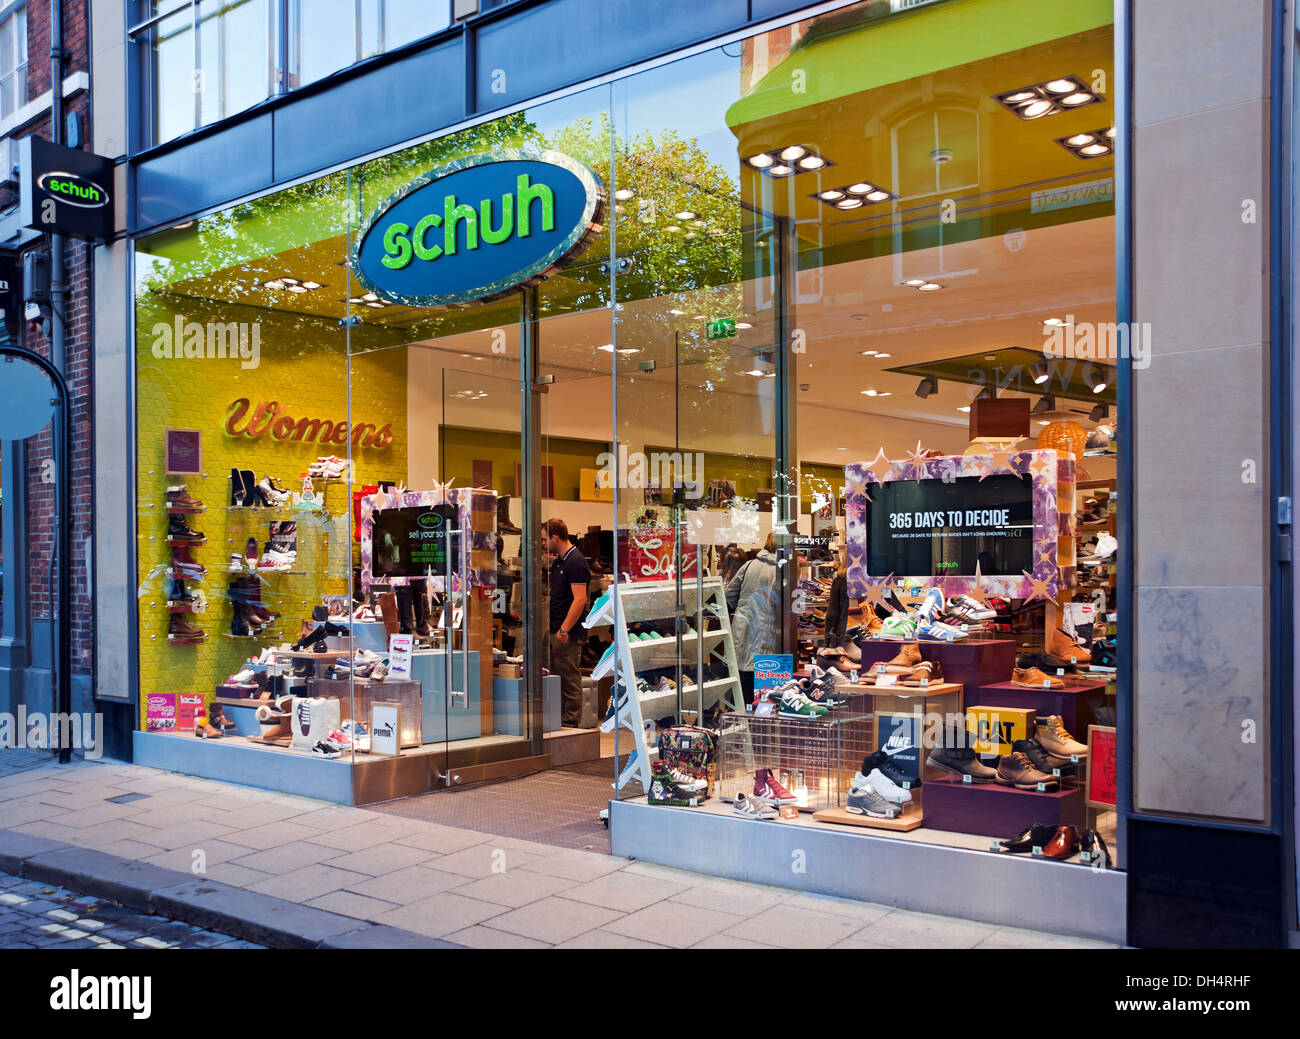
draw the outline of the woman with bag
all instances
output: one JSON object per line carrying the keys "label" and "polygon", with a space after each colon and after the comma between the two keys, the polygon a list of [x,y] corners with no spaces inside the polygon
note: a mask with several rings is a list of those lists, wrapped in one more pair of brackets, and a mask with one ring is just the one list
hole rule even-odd
{"label": "woman with bag", "polygon": [[763,549],[738,569],[726,587],[726,601],[732,616],[732,629],[736,656],[746,706],[754,701],[754,657],[775,652],[779,646],[781,589],[780,572],[774,550],[774,533],[769,533]]}

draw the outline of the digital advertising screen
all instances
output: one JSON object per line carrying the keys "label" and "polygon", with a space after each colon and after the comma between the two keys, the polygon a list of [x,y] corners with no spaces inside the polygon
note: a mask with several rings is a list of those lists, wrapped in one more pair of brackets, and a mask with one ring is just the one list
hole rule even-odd
{"label": "digital advertising screen", "polygon": [[457,508],[453,505],[409,507],[377,511],[372,514],[373,524],[371,562],[371,571],[374,578],[419,578],[431,573],[435,576],[447,574],[447,552],[451,552],[451,573],[459,572],[459,534],[448,538],[447,531],[457,524]]}
{"label": "digital advertising screen", "polygon": [[982,576],[1018,575],[1033,568],[1033,501],[1031,476],[1006,474],[984,477],[958,477],[948,482],[934,479],[867,484],[867,567],[869,574],[946,577],[975,577],[977,564]]}

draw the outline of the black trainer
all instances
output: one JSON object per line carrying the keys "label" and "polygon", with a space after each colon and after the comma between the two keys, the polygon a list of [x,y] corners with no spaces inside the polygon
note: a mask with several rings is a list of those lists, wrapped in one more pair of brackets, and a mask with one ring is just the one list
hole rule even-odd
{"label": "black trainer", "polygon": [[1113,640],[1099,640],[1093,644],[1089,669],[1094,671],[1113,672],[1118,671],[1117,646]]}
{"label": "black trainer", "polygon": [[874,769],[879,769],[882,775],[899,786],[907,782],[912,787],[920,786],[920,781],[906,772],[887,754],[882,751],[878,751],[864,758],[861,770],[862,776],[869,776]]}

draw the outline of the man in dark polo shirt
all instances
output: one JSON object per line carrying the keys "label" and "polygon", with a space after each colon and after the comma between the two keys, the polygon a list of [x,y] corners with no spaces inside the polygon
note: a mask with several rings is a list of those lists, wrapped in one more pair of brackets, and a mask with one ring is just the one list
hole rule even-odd
{"label": "man in dark polo shirt", "polygon": [[582,682],[579,667],[581,648],[585,633],[580,623],[587,600],[587,592],[590,575],[588,563],[576,546],[571,543],[566,523],[560,519],[551,519],[543,527],[543,539],[552,557],[550,576],[548,649],[550,670],[560,676],[562,696],[562,726],[577,727],[580,723],[583,704]]}

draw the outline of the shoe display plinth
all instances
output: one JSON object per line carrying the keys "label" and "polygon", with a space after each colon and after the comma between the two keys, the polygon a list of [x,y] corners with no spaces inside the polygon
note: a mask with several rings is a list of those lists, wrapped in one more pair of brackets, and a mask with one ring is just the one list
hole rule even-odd
{"label": "shoe display plinth", "polygon": [[995,778],[997,783],[1023,790],[1057,790],[1061,784],[1055,776],[1038,770],[1024,753],[1013,752],[999,760]]}

